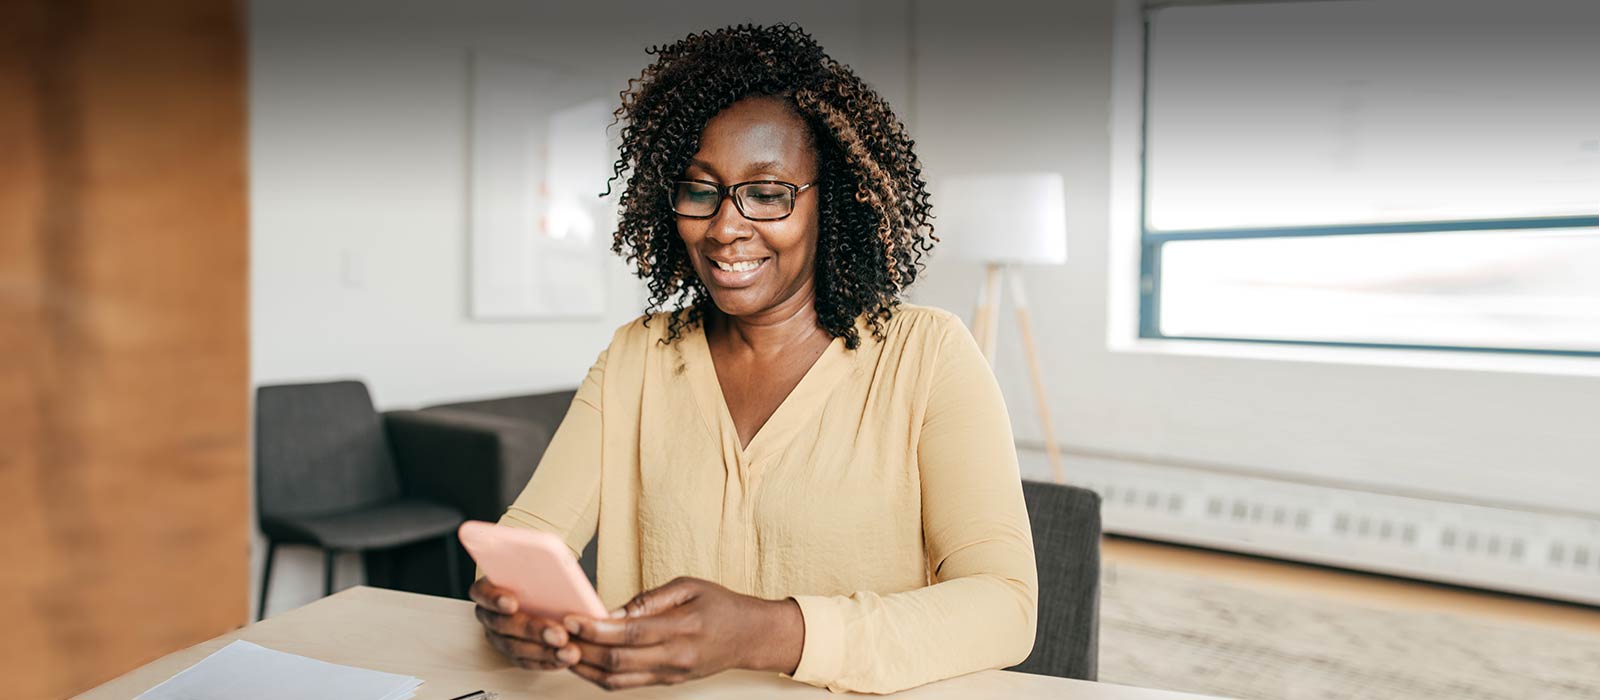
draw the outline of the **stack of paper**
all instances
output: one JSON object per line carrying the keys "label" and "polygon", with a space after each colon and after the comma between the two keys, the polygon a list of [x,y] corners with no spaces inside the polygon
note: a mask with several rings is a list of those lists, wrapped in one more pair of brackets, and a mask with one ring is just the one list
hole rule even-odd
{"label": "stack of paper", "polygon": [[411,697],[423,681],[417,678],[334,664],[269,649],[244,641],[236,641],[139,696],[136,700],[212,700],[218,698],[233,700],[282,700],[290,697],[299,700],[404,700]]}

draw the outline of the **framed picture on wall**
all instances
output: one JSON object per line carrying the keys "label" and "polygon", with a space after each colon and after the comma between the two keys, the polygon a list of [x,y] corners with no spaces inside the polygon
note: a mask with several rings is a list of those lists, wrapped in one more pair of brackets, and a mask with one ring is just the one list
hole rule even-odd
{"label": "framed picture on wall", "polygon": [[616,215],[614,198],[603,198],[613,156],[607,137],[613,105],[591,82],[542,62],[476,51],[470,56],[469,177],[470,284],[469,315],[473,319],[502,320],[600,317],[606,309],[606,262]]}

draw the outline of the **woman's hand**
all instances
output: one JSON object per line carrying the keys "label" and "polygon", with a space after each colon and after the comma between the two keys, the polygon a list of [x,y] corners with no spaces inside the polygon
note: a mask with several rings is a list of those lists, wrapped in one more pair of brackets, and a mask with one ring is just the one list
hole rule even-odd
{"label": "woman's hand", "polygon": [[659,684],[673,684],[734,668],[741,668],[792,673],[798,664],[803,643],[804,625],[798,604],[790,599],[771,601],[739,594],[704,580],[681,577],[657,589],[641,593],[610,618],[597,620],[571,615],[563,621],[581,653],[581,662],[571,668],[574,673],[604,688],[617,689]]}
{"label": "woman's hand", "polygon": [[475,612],[491,645],[510,660],[525,669],[557,670],[570,667],[579,661],[580,649],[572,643],[566,629],[558,622],[535,617],[517,610],[518,604],[511,592],[493,585],[485,578],[480,578],[470,588],[470,597],[477,605]]}

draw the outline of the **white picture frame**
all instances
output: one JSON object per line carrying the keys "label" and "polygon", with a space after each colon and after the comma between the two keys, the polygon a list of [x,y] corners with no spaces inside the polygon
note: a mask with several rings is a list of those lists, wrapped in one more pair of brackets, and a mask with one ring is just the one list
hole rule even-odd
{"label": "white picture frame", "polygon": [[470,57],[469,176],[469,317],[478,320],[530,320],[602,317],[606,308],[606,260],[616,217],[614,197],[602,199],[614,158],[606,130],[611,121],[613,105],[594,84],[554,66],[526,59],[475,51]]}

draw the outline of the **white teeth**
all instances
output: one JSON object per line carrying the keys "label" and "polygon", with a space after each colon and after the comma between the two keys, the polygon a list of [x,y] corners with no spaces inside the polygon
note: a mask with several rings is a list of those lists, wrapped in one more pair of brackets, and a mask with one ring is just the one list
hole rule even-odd
{"label": "white teeth", "polygon": [[746,261],[730,264],[719,261],[713,261],[719,268],[725,271],[736,272],[741,272],[755,269],[761,265],[764,259],[760,260]]}

